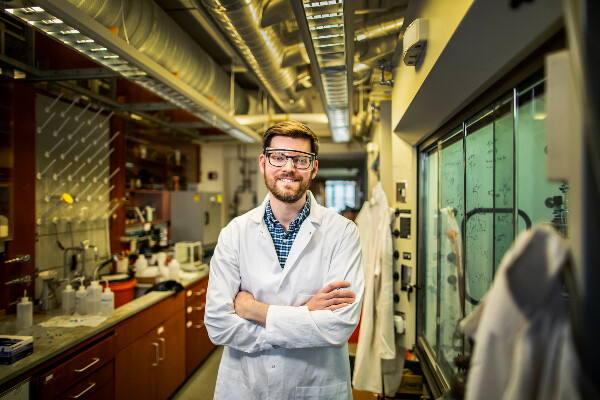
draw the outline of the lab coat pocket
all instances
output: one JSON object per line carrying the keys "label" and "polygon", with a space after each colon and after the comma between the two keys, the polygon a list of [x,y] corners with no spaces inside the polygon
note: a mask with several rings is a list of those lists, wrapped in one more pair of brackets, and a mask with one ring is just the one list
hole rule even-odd
{"label": "lab coat pocket", "polygon": [[295,400],[340,400],[348,398],[348,385],[345,381],[334,385],[315,387],[296,387]]}
{"label": "lab coat pocket", "polygon": [[247,380],[242,371],[231,369],[224,366],[220,365],[218,374],[214,399],[250,399],[250,392]]}

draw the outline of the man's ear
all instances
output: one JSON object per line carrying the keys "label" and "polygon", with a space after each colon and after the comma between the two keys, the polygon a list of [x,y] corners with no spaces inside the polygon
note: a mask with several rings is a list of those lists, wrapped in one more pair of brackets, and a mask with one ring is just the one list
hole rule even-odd
{"label": "man's ear", "polygon": [[259,158],[259,167],[262,174],[264,174],[265,168],[265,166],[266,158],[264,154],[261,154]]}
{"label": "man's ear", "polygon": [[314,179],[316,177],[318,169],[318,160],[316,160],[315,159],[313,168],[312,173],[312,179]]}

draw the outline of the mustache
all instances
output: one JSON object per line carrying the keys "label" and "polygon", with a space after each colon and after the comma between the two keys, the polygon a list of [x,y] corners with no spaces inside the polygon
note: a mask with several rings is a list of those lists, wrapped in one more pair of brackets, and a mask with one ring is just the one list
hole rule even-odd
{"label": "mustache", "polygon": [[289,179],[300,180],[300,178],[296,175],[292,173],[283,173],[279,175],[278,174],[277,178],[282,179]]}

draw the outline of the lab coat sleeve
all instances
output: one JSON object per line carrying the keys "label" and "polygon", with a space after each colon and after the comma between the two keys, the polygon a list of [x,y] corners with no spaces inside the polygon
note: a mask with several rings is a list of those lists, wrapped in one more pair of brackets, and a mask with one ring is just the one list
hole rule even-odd
{"label": "lab coat sleeve", "polygon": [[334,346],[344,346],[359,322],[364,288],[364,277],[362,256],[358,230],[355,224],[349,221],[344,231],[338,247],[333,249],[335,252],[330,265],[323,265],[323,270],[329,270],[324,280],[325,284],[335,281],[346,280],[352,284],[348,289],[356,293],[355,303],[334,311],[325,310],[311,311],[305,306],[294,307],[288,306],[271,305],[268,310],[266,324],[266,341],[273,345],[288,348],[300,348]]}
{"label": "lab coat sleeve", "polygon": [[259,325],[239,317],[235,312],[234,305],[234,300],[240,289],[241,282],[237,249],[232,245],[237,239],[238,231],[232,222],[222,230],[210,264],[209,283],[207,292],[205,314],[205,323],[210,338],[215,345],[225,345],[244,352],[250,353],[274,348],[265,341],[266,335],[263,328]]}

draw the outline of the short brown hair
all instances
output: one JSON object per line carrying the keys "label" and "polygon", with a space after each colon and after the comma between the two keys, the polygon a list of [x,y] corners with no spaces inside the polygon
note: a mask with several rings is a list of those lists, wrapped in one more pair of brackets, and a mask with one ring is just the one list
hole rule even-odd
{"label": "short brown hair", "polygon": [[304,124],[297,121],[290,120],[277,123],[266,130],[263,136],[262,141],[263,151],[270,147],[271,139],[275,136],[285,136],[293,138],[307,139],[310,140],[311,146],[311,152],[318,156],[319,142],[318,138],[310,128]]}

